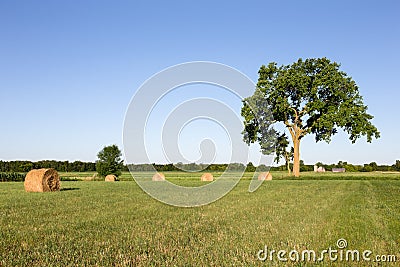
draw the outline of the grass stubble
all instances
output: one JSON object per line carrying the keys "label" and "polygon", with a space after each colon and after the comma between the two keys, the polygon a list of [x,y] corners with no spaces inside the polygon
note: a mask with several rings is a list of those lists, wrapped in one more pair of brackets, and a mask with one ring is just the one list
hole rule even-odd
{"label": "grass stubble", "polygon": [[[375,254],[394,254],[400,260],[400,180],[385,178],[355,180],[351,174],[349,179],[329,179],[318,180],[310,174],[311,179],[297,180],[278,179],[265,183],[254,193],[247,192],[249,180],[244,179],[225,197],[209,205],[193,208],[181,208],[169,206],[155,200],[142,191],[133,180],[110,183],[100,182],[62,181],[62,191],[47,193],[25,193],[21,182],[0,183],[0,266],[194,266],[276,266],[284,264],[276,260],[263,262],[257,260],[257,252],[267,246],[271,249],[295,250],[311,249],[318,252],[330,247],[335,248],[337,239],[344,238],[348,243],[348,249],[371,250]],[[196,178],[186,179],[179,173],[170,173],[165,176],[178,184],[196,186],[201,184]],[[335,263],[325,261],[317,265],[356,266],[364,266],[357,262]],[[309,262],[296,263],[288,262],[283,265],[311,266],[316,264]]]}

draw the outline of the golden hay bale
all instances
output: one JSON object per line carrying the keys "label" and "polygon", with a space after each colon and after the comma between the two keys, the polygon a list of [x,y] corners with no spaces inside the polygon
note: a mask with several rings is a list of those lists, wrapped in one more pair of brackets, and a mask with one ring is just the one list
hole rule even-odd
{"label": "golden hay bale", "polygon": [[25,191],[30,192],[41,192],[60,191],[60,178],[58,173],[55,169],[49,168],[51,169],[35,169],[28,172],[25,178],[24,185]]}
{"label": "golden hay bale", "polygon": [[80,178],[84,181],[92,181],[93,180],[93,176],[88,176],[90,177],[86,177]]}
{"label": "golden hay bale", "polygon": [[201,177],[201,181],[213,181],[213,175],[210,173],[204,173]]}
{"label": "golden hay bale", "polygon": [[165,175],[162,173],[157,172],[152,178],[152,181],[165,181]]}
{"label": "golden hay bale", "polygon": [[107,175],[105,178],[105,181],[109,182],[113,182],[117,180],[117,177],[115,175],[109,174],[111,175]]}
{"label": "golden hay bale", "polygon": [[272,180],[272,176],[270,172],[263,172],[259,174],[258,179],[259,180]]}

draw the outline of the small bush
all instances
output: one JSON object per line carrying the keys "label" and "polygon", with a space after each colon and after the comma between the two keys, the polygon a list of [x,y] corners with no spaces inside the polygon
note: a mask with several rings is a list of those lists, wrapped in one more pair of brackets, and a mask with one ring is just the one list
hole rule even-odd
{"label": "small bush", "polygon": [[0,181],[3,182],[9,182],[13,181],[18,182],[24,181],[25,175],[26,174],[20,173],[16,173],[12,172],[14,173],[0,173]]}
{"label": "small bush", "polygon": [[367,165],[363,167],[361,171],[364,172],[372,172],[374,170],[372,166],[368,165]]}

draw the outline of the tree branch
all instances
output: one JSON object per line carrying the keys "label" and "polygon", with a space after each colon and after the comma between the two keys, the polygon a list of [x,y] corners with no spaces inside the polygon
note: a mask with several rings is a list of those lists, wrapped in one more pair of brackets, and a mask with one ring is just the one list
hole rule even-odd
{"label": "tree branch", "polygon": [[302,110],[297,114],[301,115],[307,113],[307,105],[305,105]]}
{"label": "tree branch", "polygon": [[289,108],[292,109],[294,111],[295,115],[295,124],[297,122],[299,118],[298,113],[298,112],[295,108],[291,107]]}
{"label": "tree branch", "polygon": [[294,125],[287,127],[288,128],[291,135],[292,136],[292,140],[295,140],[295,133],[294,128],[293,130]]}
{"label": "tree branch", "polygon": [[295,124],[290,124],[288,120],[285,120],[284,123],[287,127],[293,127],[294,125]]}

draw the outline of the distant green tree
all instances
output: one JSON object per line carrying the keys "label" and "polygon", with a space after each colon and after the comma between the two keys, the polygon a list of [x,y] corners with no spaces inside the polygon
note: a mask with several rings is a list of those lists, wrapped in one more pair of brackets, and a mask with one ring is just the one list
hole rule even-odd
{"label": "distant green tree", "polygon": [[373,171],[373,167],[368,164],[365,164],[363,168],[360,170],[363,172],[372,172]]}
{"label": "distant green tree", "polygon": [[400,160],[396,160],[396,163],[392,166],[398,171],[400,171]]}
{"label": "distant green tree", "polygon": [[321,162],[317,162],[315,165],[318,167],[324,167],[324,164]]}
{"label": "distant green tree", "polygon": [[33,169],[33,163],[29,162],[29,163],[22,164],[20,167],[20,170],[23,172],[28,172]]}
{"label": "distant green tree", "polygon": [[357,172],[358,170],[359,169],[355,166],[351,164],[347,164],[347,162],[343,167],[345,168],[346,172]]}
{"label": "distant green tree", "polygon": [[376,171],[378,167],[377,163],[376,162],[372,162],[368,165],[371,166],[373,171]]}
{"label": "distant green tree", "polygon": [[122,154],[120,150],[117,145],[113,145],[109,146],[105,146],[98,154],[98,159],[96,162],[96,170],[99,174],[100,176],[104,177],[107,175],[112,174],[117,176],[121,175],[121,170],[124,168],[123,161],[121,158]]}
{"label": "distant green tree", "polygon": [[347,162],[339,161],[336,165],[337,168],[344,168],[348,163]]}
{"label": "distant green tree", "polygon": [[266,164],[262,164],[258,166],[258,170],[261,172],[264,172],[269,171],[270,168],[265,165]]}
{"label": "distant green tree", "polygon": [[249,162],[246,167],[246,170],[244,171],[249,172],[253,172],[257,169],[256,168],[253,164],[252,162]]}
{"label": "distant green tree", "polygon": [[276,143],[275,156],[276,154],[275,161],[276,163],[280,163],[279,162],[282,157],[285,161],[285,163],[288,173],[289,177],[291,174],[291,162],[293,159],[294,152],[294,148],[290,147],[288,151],[288,148],[289,142],[287,137],[285,133],[282,133],[284,134],[278,136],[277,139]]}

